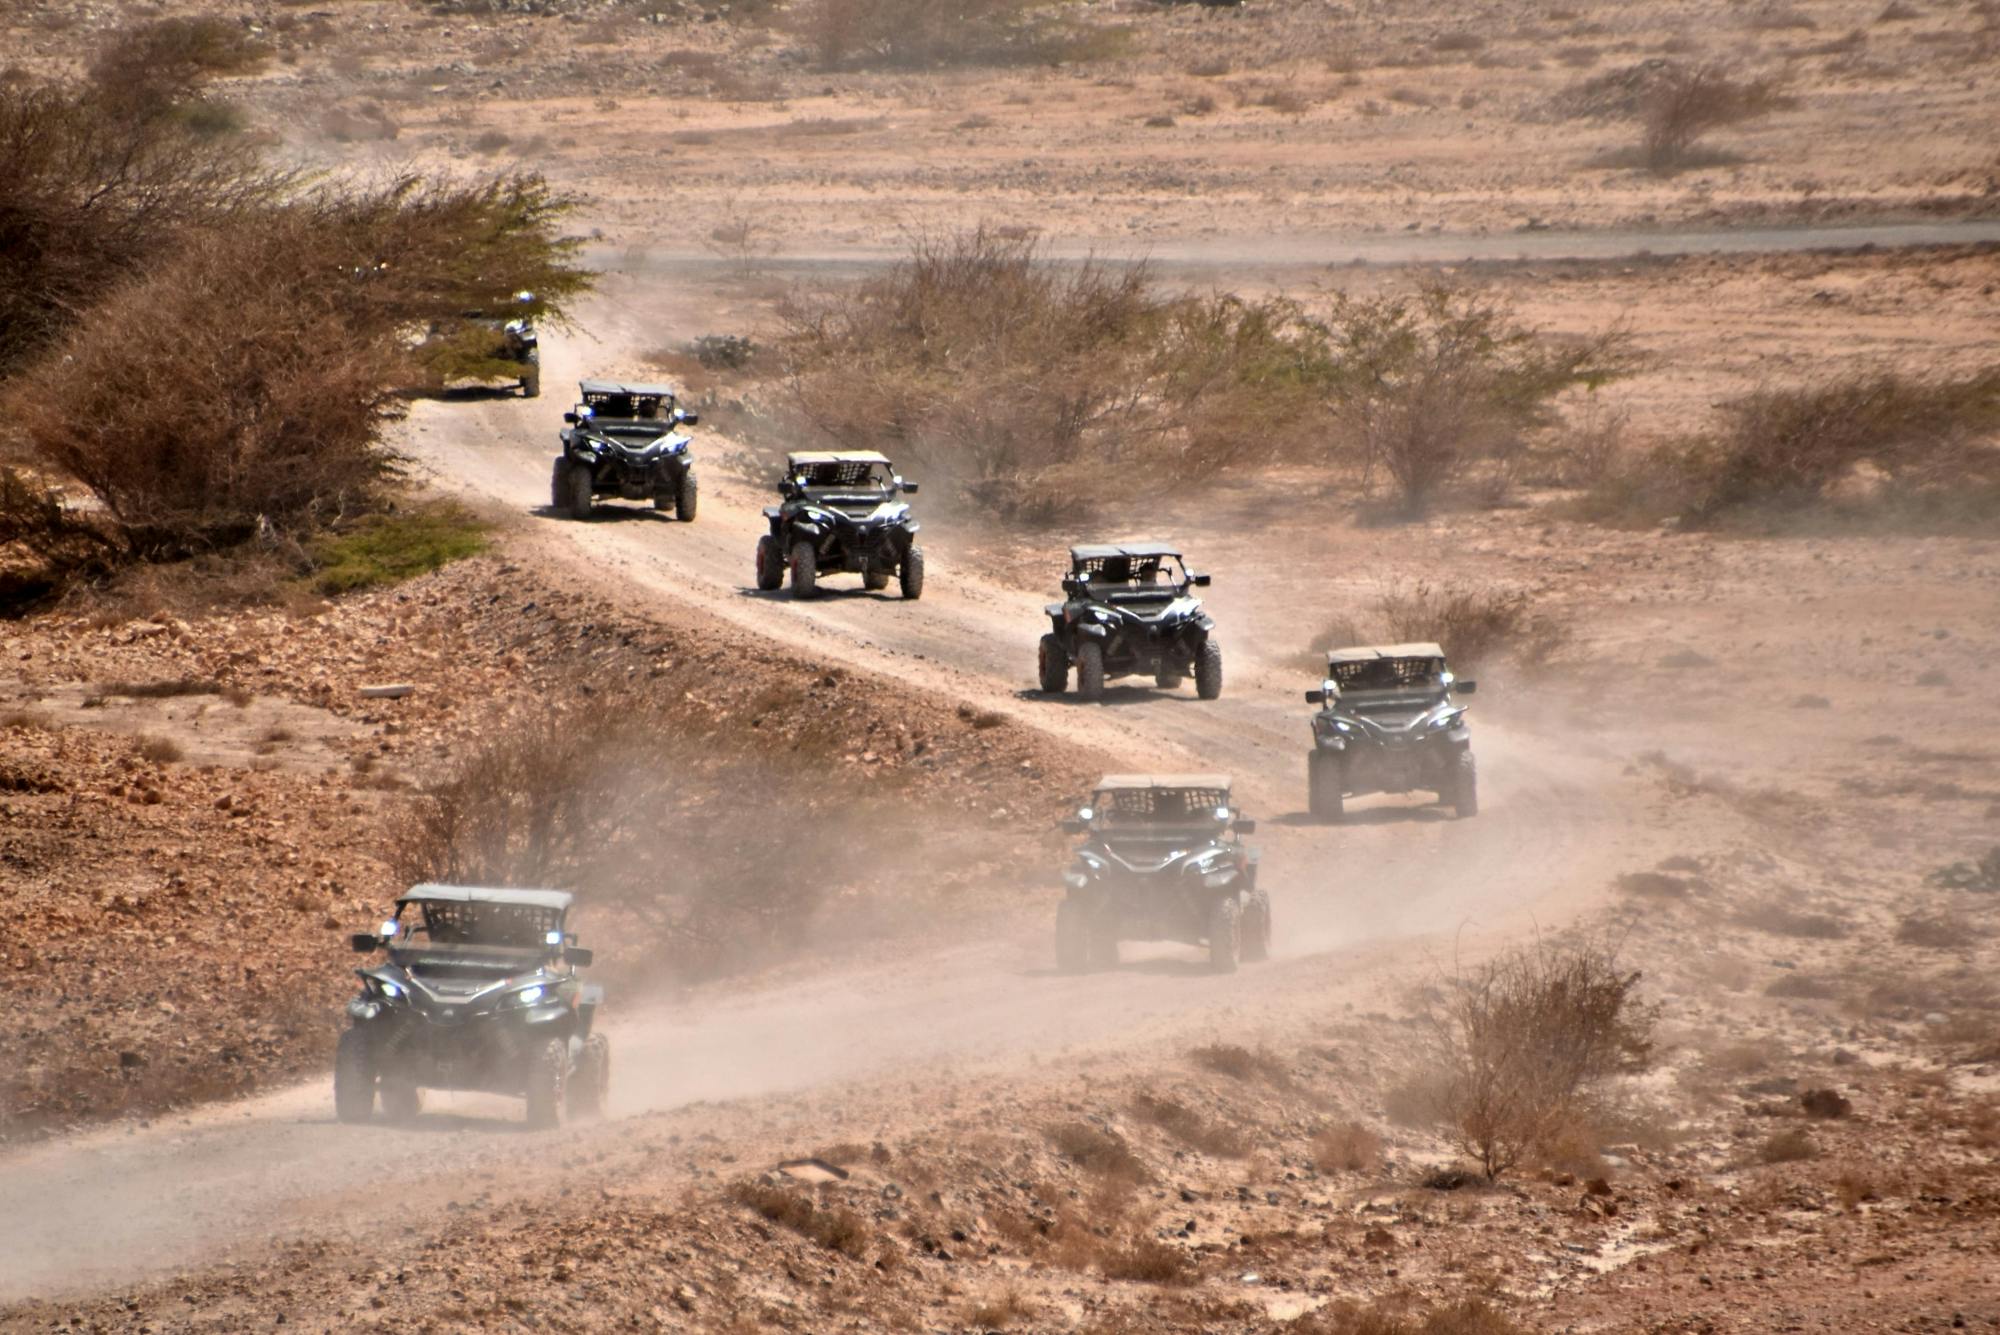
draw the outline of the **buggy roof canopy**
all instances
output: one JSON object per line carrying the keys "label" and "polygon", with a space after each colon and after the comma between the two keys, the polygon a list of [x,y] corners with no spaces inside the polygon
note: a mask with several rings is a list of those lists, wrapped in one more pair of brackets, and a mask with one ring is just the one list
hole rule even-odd
{"label": "buggy roof canopy", "polygon": [[666,384],[642,383],[628,383],[604,380],[584,380],[579,383],[579,392],[584,395],[620,395],[636,397],[654,396],[669,397],[676,395],[674,389]]}
{"label": "buggy roof canopy", "polygon": [[843,463],[889,464],[889,460],[881,453],[874,451],[821,451],[817,452],[794,452],[787,455],[788,466],[793,467]]}
{"label": "buggy roof canopy", "polygon": [[569,893],[555,890],[496,888],[432,884],[419,884],[398,897],[398,905],[426,900],[433,901],[462,902],[534,907],[565,911],[571,906],[574,897]]}
{"label": "buggy roof canopy", "polygon": [[1233,784],[1229,775],[1212,774],[1111,774],[1103,776],[1095,787],[1095,791],[1110,791],[1132,789],[1171,788],[1176,789],[1210,789],[1229,790]]}
{"label": "buggy roof canopy", "polygon": [[1329,663],[1363,662],[1407,658],[1444,658],[1444,652],[1439,644],[1431,642],[1412,642],[1379,646],[1359,646],[1330,650],[1328,656]]}
{"label": "buggy roof canopy", "polygon": [[1070,548],[1070,554],[1073,561],[1083,561],[1121,557],[1135,558],[1158,557],[1179,557],[1181,554],[1176,545],[1153,541],[1135,541],[1115,544],[1076,545]]}

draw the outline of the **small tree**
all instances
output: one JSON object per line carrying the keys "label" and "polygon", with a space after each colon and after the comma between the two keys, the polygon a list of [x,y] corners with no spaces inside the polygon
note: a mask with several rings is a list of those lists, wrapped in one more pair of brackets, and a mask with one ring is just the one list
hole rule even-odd
{"label": "small tree", "polygon": [[1588,941],[1563,944],[1544,942],[1514,950],[1447,981],[1428,1013],[1429,1056],[1435,1064],[1434,1109],[1461,1151],[1476,1160],[1490,1181],[1521,1163],[1526,1156],[1545,1150],[1586,1115],[1591,1095],[1609,1076],[1643,1068],[1650,1058],[1656,1009],[1635,998],[1640,973],[1625,970],[1610,947]]}
{"label": "small tree", "polygon": [[1414,295],[1370,300],[1338,298],[1330,325],[1334,354],[1333,397],[1370,474],[1378,467],[1389,474],[1408,510],[1420,512],[1440,487],[1455,478],[1470,460],[1508,450],[1527,432],[1553,421],[1552,402],[1562,392],[1576,386],[1596,388],[1625,370],[1624,335],[1614,332],[1575,342],[1555,342],[1516,320],[1503,304],[1479,293],[1431,284]]}
{"label": "small tree", "polygon": [[1697,141],[1714,129],[1752,119],[1782,105],[1782,99],[1768,81],[1734,79],[1723,65],[1712,63],[1698,66],[1670,66],[1637,102],[1642,127],[1641,156],[1647,168],[1663,173],[1690,164]]}

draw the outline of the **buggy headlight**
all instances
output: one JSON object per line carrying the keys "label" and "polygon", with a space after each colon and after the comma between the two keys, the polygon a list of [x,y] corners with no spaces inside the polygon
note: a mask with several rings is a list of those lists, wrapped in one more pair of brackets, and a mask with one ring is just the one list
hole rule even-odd
{"label": "buggy headlight", "polygon": [[1436,717],[1430,726],[1434,729],[1447,729],[1454,726],[1460,722],[1463,716],[1464,710],[1455,710]]}
{"label": "buggy headlight", "polygon": [[509,1004],[522,1007],[531,1006],[541,1001],[547,992],[547,988],[541,985],[533,985],[519,990],[511,995],[508,1000]]}
{"label": "buggy headlight", "polygon": [[1088,884],[1089,876],[1081,870],[1072,869],[1063,873],[1063,882],[1068,889],[1082,889]]}
{"label": "buggy headlight", "polygon": [[348,1016],[356,1020],[372,1020],[380,1014],[381,1007],[377,1002],[364,998],[354,998],[349,1001],[346,1008]]}
{"label": "buggy headlight", "polygon": [[402,988],[392,981],[382,980],[378,984],[383,995],[392,1000],[399,998],[402,994]]}

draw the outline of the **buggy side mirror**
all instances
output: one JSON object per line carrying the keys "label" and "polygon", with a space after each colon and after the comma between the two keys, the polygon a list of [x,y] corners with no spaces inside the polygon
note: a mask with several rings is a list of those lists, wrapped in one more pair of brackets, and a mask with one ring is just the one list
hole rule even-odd
{"label": "buggy side mirror", "polygon": [[1211,582],[1211,575],[1204,573],[1191,575],[1190,582],[1193,586],[1205,588],[1210,586]]}
{"label": "buggy side mirror", "polygon": [[565,411],[562,416],[562,421],[566,424],[575,425],[579,420],[578,415],[573,411]]}
{"label": "buggy side mirror", "polygon": [[1318,688],[1304,692],[1304,698],[1307,703],[1317,705],[1324,704],[1326,700],[1326,693]]}
{"label": "buggy side mirror", "polygon": [[381,943],[379,938],[373,934],[363,933],[358,933],[350,936],[350,947],[356,953],[371,953],[379,947]]}
{"label": "buggy side mirror", "polygon": [[1250,818],[1239,817],[1233,821],[1231,829],[1236,833],[1246,835],[1253,834],[1257,827],[1257,822]]}
{"label": "buggy side mirror", "polygon": [[918,483],[912,482],[899,482],[900,489],[905,493],[913,495],[918,493],[920,488]]}
{"label": "buggy side mirror", "polygon": [[690,412],[682,412],[677,410],[676,415],[678,421],[682,424],[691,426],[699,424],[700,417],[698,413]]}
{"label": "buggy side mirror", "polygon": [[590,949],[572,945],[565,949],[564,954],[565,959],[572,965],[578,967],[588,967],[592,964],[594,957],[594,951]]}
{"label": "buggy side mirror", "polygon": [[1455,693],[1469,695],[1476,693],[1477,689],[1477,680],[1463,680],[1454,683],[1452,689]]}

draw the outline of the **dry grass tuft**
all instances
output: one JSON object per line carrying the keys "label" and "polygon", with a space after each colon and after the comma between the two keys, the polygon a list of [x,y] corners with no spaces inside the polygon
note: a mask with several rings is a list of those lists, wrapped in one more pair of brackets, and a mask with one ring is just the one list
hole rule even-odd
{"label": "dry grass tuft", "polygon": [[865,1257],[872,1235],[867,1225],[855,1212],[844,1207],[816,1203],[804,1193],[787,1187],[747,1180],[734,1183],[729,1191],[730,1197],[766,1218],[810,1239],[826,1249],[857,1259]]}
{"label": "dry grass tuft", "polygon": [[1320,1131],[1311,1141],[1311,1155],[1315,1168],[1322,1172],[1373,1172],[1380,1166],[1383,1145],[1380,1136],[1357,1123],[1345,1122],[1335,1124]]}
{"label": "dry grass tuft", "polygon": [[1132,1108],[1134,1115],[1160,1128],[1188,1147],[1219,1157],[1240,1158],[1249,1151],[1243,1135],[1237,1128],[1208,1120],[1176,1100],[1143,1091],[1134,1096]]}
{"label": "dry grass tuft", "polygon": [[1769,1165],[1807,1161],[1819,1157],[1819,1149],[1808,1133],[1803,1128],[1791,1128],[1773,1134],[1765,1139],[1756,1151],[1757,1162]]}
{"label": "dry grass tuft", "polygon": [[1099,1269],[1106,1279],[1166,1285],[1192,1284],[1197,1277],[1186,1251],[1155,1239],[1142,1237],[1105,1250],[1099,1258]]}
{"label": "dry grass tuft", "polygon": [[1190,1050],[1188,1057],[1197,1067],[1240,1081],[1258,1080],[1280,1089],[1290,1088],[1293,1082],[1289,1069],[1276,1055],[1261,1047],[1254,1050],[1235,1044],[1210,1044]]}
{"label": "dry grass tuft", "polygon": [[1058,1152],[1087,1172],[1106,1178],[1135,1183],[1150,1181],[1152,1175],[1121,1135],[1084,1121],[1069,1121],[1047,1128],[1047,1137]]}
{"label": "dry grass tuft", "polygon": [[1534,668],[1545,665],[1558,656],[1570,641],[1569,624],[1557,614],[1542,607],[1538,596],[1528,591],[1421,581],[1386,589],[1360,620],[1342,616],[1315,635],[1306,654],[1314,671],[1324,666],[1327,651],[1360,644],[1435,641],[1441,645],[1454,669],[1459,673],[1504,659]]}
{"label": "dry grass tuft", "polygon": [[1033,1322],[1041,1311],[1018,1286],[1010,1286],[970,1307],[965,1314],[965,1322],[979,1330],[1004,1329],[1013,1325]]}
{"label": "dry grass tuft", "polygon": [[155,736],[148,736],[140,739],[137,750],[141,758],[156,764],[177,763],[185,758],[185,749],[177,742],[170,738]]}

